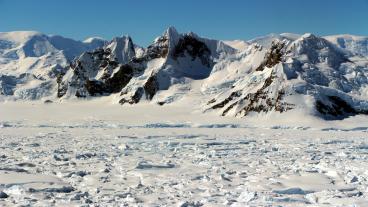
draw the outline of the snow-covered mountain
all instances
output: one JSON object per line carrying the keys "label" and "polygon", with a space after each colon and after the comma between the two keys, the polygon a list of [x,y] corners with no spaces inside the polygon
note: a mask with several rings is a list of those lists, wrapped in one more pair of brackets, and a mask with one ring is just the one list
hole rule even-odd
{"label": "snow-covered mountain", "polygon": [[171,104],[191,104],[195,110],[217,113],[224,116],[248,116],[254,114],[281,113],[294,110],[299,110],[329,119],[343,118],[351,115],[368,113],[368,38],[349,35],[343,35],[320,37],[310,34],[301,35],[288,33],[267,35],[248,41],[237,40],[233,41],[225,41],[213,40],[201,37],[192,32],[180,34],[172,26],[145,48],[135,45],[129,36],[118,37],[109,42],[96,38],[92,38],[82,42],[72,40],[57,36],[48,36],[32,32],[0,33],[0,88],[4,97],[13,97],[21,99],[37,99],[45,97],[49,99],[62,100],[102,96],[110,97],[111,101],[125,105],[146,102],[162,105]]}
{"label": "snow-covered mountain", "polygon": [[[294,109],[303,109],[313,114],[322,115],[326,118],[343,118],[348,115],[368,112],[368,102],[366,94],[367,84],[367,58],[357,58],[337,47],[332,43],[323,38],[310,34],[305,34],[294,40],[287,38],[278,38],[272,41],[270,48],[264,49],[256,43],[253,49],[236,62],[248,60],[247,65],[254,65],[248,67],[246,75],[234,76],[230,90],[224,90],[207,103],[209,110],[218,110],[224,115],[244,116],[254,112],[265,112],[276,111],[283,112]],[[264,60],[259,60],[260,55]]]}
{"label": "snow-covered mountain", "polygon": [[[135,46],[130,37],[117,38],[104,47],[91,52],[84,53],[75,61],[60,83],[59,92],[59,97],[83,97],[101,95],[109,95],[113,94],[114,98],[121,104],[129,103],[131,104],[140,102],[142,100],[147,100],[162,104],[171,102],[178,98],[178,94],[186,94],[181,90],[180,92],[174,89],[177,87],[187,87],[193,80],[203,80],[209,76],[214,66],[219,60],[237,52],[235,49],[220,41],[213,40],[202,38],[193,33],[179,34],[175,28],[171,27],[166,30],[163,35],[155,39],[153,43],[145,49]],[[172,93],[164,93],[170,89]]]}
{"label": "snow-covered mountain", "polygon": [[53,95],[56,90],[56,76],[64,71],[66,66],[77,56],[88,50],[92,50],[105,44],[104,40],[97,38],[90,39],[86,42],[77,41],[59,36],[50,36],[36,32],[28,31],[21,31],[19,32],[8,32],[0,33],[0,95],[7,96],[11,96],[16,99],[38,99],[47,96]]}

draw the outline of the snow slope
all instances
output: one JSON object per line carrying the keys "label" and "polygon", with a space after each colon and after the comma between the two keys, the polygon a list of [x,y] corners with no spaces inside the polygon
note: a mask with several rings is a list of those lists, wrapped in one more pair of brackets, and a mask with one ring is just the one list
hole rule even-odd
{"label": "snow slope", "polygon": [[326,39],[337,46],[351,53],[363,56],[368,56],[368,37],[351,35],[345,34],[347,35],[337,35],[325,36],[324,38]]}
{"label": "snow slope", "polygon": [[242,40],[230,40],[228,41],[224,41],[224,43],[240,51],[244,51],[249,45],[250,44],[246,41]]}

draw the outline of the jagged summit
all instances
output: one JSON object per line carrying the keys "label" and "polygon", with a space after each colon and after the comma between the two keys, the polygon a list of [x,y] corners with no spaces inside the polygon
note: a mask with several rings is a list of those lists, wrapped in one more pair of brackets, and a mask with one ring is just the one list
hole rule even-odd
{"label": "jagged summit", "polygon": [[124,37],[117,37],[112,40],[107,46],[106,48],[111,50],[111,59],[115,59],[120,63],[126,63],[130,61],[134,56],[135,58],[135,48],[132,40],[131,37],[127,36],[122,36]]}
{"label": "jagged summit", "polygon": [[172,104],[186,104],[193,105],[193,109],[221,115],[242,117],[257,114],[282,113],[293,110],[302,110],[307,113],[329,119],[344,118],[351,115],[368,113],[368,51],[368,38],[348,35],[341,35],[322,37],[309,33],[301,35],[288,33],[272,34],[247,41],[222,41],[204,38],[192,32],[180,33],[173,27],[169,27],[146,48],[136,45],[130,36],[117,37],[108,42],[97,37],[81,42],[58,36],[50,36],[35,32],[20,32],[0,33],[0,98],[5,99],[9,98],[20,99],[39,99],[43,98],[63,100],[102,96],[109,96],[113,102],[124,104],[138,104],[144,102],[161,105]]}
{"label": "jagged summit", "polygon": [[177,42],[180,36],[180,35],[176,29],[175,27],[171,26],[164,32],[163,36],[167,37],[173,46],[175,46],[175,45]]}
{"label": "jagged summit", "polygon": [[[85,53],[72,64],[71,68],[60,82],[58,95],[61,97],[83,97],[101,95],[109,95],[114,94],[115,98],[120,100],[119,102],[123,104],[128,103],[132,104],[137,103],[142,99],[151,100],[159,93],[164,90],[168,90],[183,82],[189,82],[206,78],[210,75],[212,68],[216,62],[218,62],[221,55],[234,54],[236,50],[219,41],[202,38],[193,33],[179,34],[174,27],[169,27],[162,35],[155,39],[153,43],[146,48],[142,50],[141,54],[137,54],[141,48],[135,48],[133,43],[129,37],[115,38],[109,44],[104,47],[91,52]],[[162,97],[156,101],[162,103],[173,102],[173,97]]]}

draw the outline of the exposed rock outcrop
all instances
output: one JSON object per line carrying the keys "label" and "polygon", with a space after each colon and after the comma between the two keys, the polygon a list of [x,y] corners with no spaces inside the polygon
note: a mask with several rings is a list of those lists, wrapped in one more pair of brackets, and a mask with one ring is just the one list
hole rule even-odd
{"label": "exposed rock outcrop", "polygon": [[197,58],[199,58],[203,65],[208,66],[206,67],[211,67],[212,64],[210,54],[211,56],[211,52],[204,42],[201,41],[197,39],[192,35],[191,34],[187,34],[180,38],[180,39],[173,52],[173,56],[175,60],[179,57],[185,57],[187,53],[188,54],[190,55],[192,61],[196,59]]}
{"label": "exposed rock outcrop", "polygon": [[276,41],[272,42],[271,47],[267,53],[266,54],[265,59],[261,64],[261,65],[256,68],[256,71],[263,71],[265,67],[271,68],[282,61],[282,58],[285,52],[284,50],[285,48],[286,42],[285,42]]}
{"label": "exposed rock outcrop", "polygon": [[58,78],[58,97],[64,96],[69,90],[72,96],[74,95],[78,97],[94,96],[99,95],[109,95],[112,93],[118,93],[129,81],[133,77],[134,69],[129,63],[135,56],[134,45],[130,37],[124,37],[120,38],[116,38],[106,46],[95,50],[91,52],[87,52],[83,54],[70,65],[68,73],[64,75],[63,79]]}

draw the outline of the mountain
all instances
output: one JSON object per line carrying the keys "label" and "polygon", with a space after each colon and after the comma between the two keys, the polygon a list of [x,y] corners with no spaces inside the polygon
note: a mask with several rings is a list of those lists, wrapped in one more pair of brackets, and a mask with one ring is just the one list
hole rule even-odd
{"label": "mountain", "polygon": [[132,104],[140,102],[141,100],[152,100],[158,103],[162,104],[171,102],[178,98],[175,92],[166,96],[162,94],[156,96],[156,93],[172,89],[179,85],[187,85],[194,80],[203,80],[209,76],[213,67],[219,59],[225,57],[229,54],[235,54],[236,50],[220,41],[213,40],[202,38],[193,33],[179,34],[174,27],[170,27],[150,45],[138,55],[136,55],[141,48],[134,45],[131,37],[123,37],[123,39],[115,39],[104,47],[91,52],[84,53],[75,61],[68,72],[60,83],[59,92],[59,97],[83,97],[101,95],[109,95],[114,94],[121,104]]}
{"label": "mountain", "polygon": [[69,62],[86,50],[92,50],[105,44],[104,40],[95,38],[87,42],[81,42],[59,36],[49,36],[38,32],[28,31],[20,31],[18,32],[4,32],[0,33],[0,95],[11,96],[16,99],[38,99],[46,96],[50,96],[54,93],[56,84],[56,76],[64,71]]}
{"label": "mountain", "polygon": [[[355,61],[354,56],[340,49],[330,42],[323,38],[310,34],[306,34],[294,40],[287,38],[278,38],[273,40],[266,53],[264,53],[264,49],[256,42],[253,51],[242,57],[251,61],[247,64],[254,66],[247,69],[248,73],[237,78],[231,86],[229,90],[225,90],[209,101],[207,110],[217,110],[221,112],[221,115],[244,116],[256,112],[266,112],[274,111],[283,112],[298,108],[308,109],[308,112],[328,119],[343,118],[347,116],[361,113],[366,114],[368,111],[368,102],[365,90],[367,86],[367,59],[358,61]],[[263,60],[259,61],[259,56],[263,56]]]}
{"label": "mountain", "polygon": [[58,88],[57,97],[82,97],[116,93],[120,91],[124,87],[124,83],[130,80],[129,76],[132,71],[130,67],[124,65],[136,56],[136,49],[141,49],[134,45],[131,38],[127,36],[115,38],[103,47],[102,47],[90,52],[85,52],[78,57],[76,59],[69,67],[65,75],[58,80]]}
{"label": "mountain", "polygon": [[172,104],[182,104],[193,106],[193,110],[198,110],[208,113],[216,113],[223,116],[233,116],[242,117],[260,114],[281,113],[298,110],[308,114],[328,119],[341,119],[352,115],[368,113],[368,59],[367,38],[349,35],[341,35],[321,37],[311,34],[300,35],[288,33],[272,34],[247,41],[238,40],[230,41],[214,40],[200,37],[194,33],[178,33],[175,28],[170,27],[146,48],[136,45],[130,36],[117,37],[109,42],[96,38],[91,38],[83,42],[76,41],[58,36],[49,36],[38,33],[30,32],[0,33],[0,85],[3,97],[13,97],[17,99],[37,99],[44,98],[62,100],[107,96],[113,102],[125,105],[148,103],[163,105]]}

